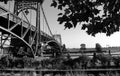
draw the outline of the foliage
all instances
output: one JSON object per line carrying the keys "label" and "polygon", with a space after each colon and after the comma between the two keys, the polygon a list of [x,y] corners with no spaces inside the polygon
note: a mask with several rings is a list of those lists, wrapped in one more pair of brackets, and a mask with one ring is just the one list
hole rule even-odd
{"label": "foliage", "polygon": [[87,68],[88,64],[91,59],[92,58],[87,57],[89,56],[82,55],[77,58],[73,59],[69,59],[60,57],[56,58],[53,58],[42,60],[41,65],[42,63],[42,68],[53,69],[57,69],[61,70],[62,69],[63,70],[70,69],[68,70],[72,69],[76,69]]}
{"label": "foliage", "polygon": [[7,56],[2,56],[0,60],[0,68],[41,68],[40,63],[42,61],[39,61],[35,59],[25,56],[22,58],[14,57],[10,55],[5,55]]}
{"label": "foliage", "polygon": [[[65,28],[71,29],[69,28],[77,27],[75,26],[79,23],[82,24],[82,29],[87,31],[86,32],[90,35],[95,36],[95,34],[100,33],[106,33],[107,36],[109,36],[114,33],[114,32],[119,31],[120,23],[120,0],[52,0],[51,6],[56,8],[63,11],[62,12],[62,13],[57,14],[59,15],[58,20],[59,24],[64,24]],[[83,22],[85,23],[82,23]]]}
{"label": "foliage", "polygon": [[108,54],[105,54],[101,53],[96,55],[96,59],[100,61],[102,67],[103,66],[110,66],[110,62],[112,61],[112,56]]}
{"label": "foliage", "polygon": [[102,48],[100,44],[98,43],[96,43],[96,48],[95,46],[96,52],[102,52]]}
{"label": "foliage", "polygon": [[113,60],[114,64],[118,67],[120,66],[120,56],[113,56]]}
{"label": "foliage", "polygon": [[80,46],[82,47],[79,49],[83,50],[86,50],[86,44],[81,44]]}
{"label": "foliage", "polygon": [[80,55],[78,58],[70,59],[67,60],[63,62],[63,63],[67,70],[68,69],[76,69],[87,68],[89,63],[91,60],[91,58],[85,55]]}
{"label": "foliage", "polygon": [[9,57],[7,56],[2,56],[0,60],[0,68],[5,68],[9,66],[10,62],[9,61]]}
{"label": "foliage", "polygon": [[0,2],[5,2],[3,3],[7,4],[8,0],[0,0]]}

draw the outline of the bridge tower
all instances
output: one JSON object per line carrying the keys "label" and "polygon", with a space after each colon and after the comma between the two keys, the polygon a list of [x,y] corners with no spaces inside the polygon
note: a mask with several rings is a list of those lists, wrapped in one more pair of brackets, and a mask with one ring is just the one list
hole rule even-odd
{"label": "bridge tower", "polygon": [[56,34],[52,36],[56,39],[54,40],[57,40],[62,46],[62,42],[61,35],[60,34]]}
{"label": "bridge tower", "polygon": [[[43,2],[43,0],[32,0],[34,1],[30,0],[32,1],[24,0],[15,0],[14,9],[14,14],[18,15],[17,16],[21,13],[24,15],[28,23],[31,24],[30,20],[27,19],[27,15],[30,11],[28,10],[32,10],[36,11],[36,24],[35,25],[37,33],[35,40],[33,44],[34,50],[33,48],[34,52],[35,56],[39,48],[39,52],[40,51],[39,47],[41,46],[41,33],[40,28],[41,30],[40,23],[40,8]],[[26,37],[26,40],[29,40],[28,42],[31,43],[32,41],[30,39],[33,37],[29,35],[30,36]],[[25,50],[30,50],[28,49],[27,49]],[[14,38],[13,41],[15,40]]]}

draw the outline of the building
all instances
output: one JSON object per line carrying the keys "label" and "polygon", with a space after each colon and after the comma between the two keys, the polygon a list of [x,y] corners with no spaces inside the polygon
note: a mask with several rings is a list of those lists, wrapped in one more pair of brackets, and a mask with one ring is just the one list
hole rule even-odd
{"label": "building", "polygon": [[54,36],[55,40],[57,40],[61,45],[62,43],[61,35],[59,34],[55,34]]}

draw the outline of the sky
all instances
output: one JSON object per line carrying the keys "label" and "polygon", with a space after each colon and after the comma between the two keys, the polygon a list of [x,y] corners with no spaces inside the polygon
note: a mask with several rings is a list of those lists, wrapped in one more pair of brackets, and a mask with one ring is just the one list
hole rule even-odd
{"label": "sky", "polygon": [[[84,31],[86,30],[81,30],[81,25],[79,25],[75,28],[69,29],[65,29],[64,31],[64,26],[62,23],[61,25],[57,22],[58,14],[58,13],[62,12],[57,9],[52,7],[50,7],[51,0],[45,0],[44,4],[43,2],[43,7],[45,14],[47,18],[47,20],[53,34],[61,34],[62,42],[62,44],[65,44],[67,48],[80,48],[80,44],[84,43],[84,45],[85,43],[87,48],[92,48],[90,47],[94,48],[96,43],[102,44],[100,45],[103,47],[109,47],[116,46],[120,46],[120,32],[117,32],[111,35],[112,36],[107,36],[104,34],[100,33],[96,34],[96,36],[94,37],[89,35]],[[4,3],[0,3],[0,5],[1,5],[9,9],[9,10],[14,9],[11,7],[13,7],[11,3],[10,2],[11,6],[8,6],[11,8],[9,8],[5,5],[2,4]],[[45,23],[42,19],[41,23]],[[41,24],[44,25],[46,24]],[[35,16],[34,17],[35,19]]]}
{"label": "sky", "polygon": [[64,25],[60,25],[57,21],[58,16],[57,14],[62,11],[60,11],[53,7],[50,7],[50,2],[51,4],[50,0],[45,0],[45,2],[43,3],[45,14],[46,12],[46,15],[48,22],[51,27],[51,29],[53,32],[54,33],[61,34],[62,39],[62,43],[67,45],[66,46],[66,47],[71,48],[80,48],[80,44],[84,43],[85,45],[86,43],[86,47],[95,47],[96,42],[97,43],[101,44],[102,47],[109,47],[116,46],[120,46],[120,32],[117,32],[113,34],[110,36],[106,36],[106,35],[102,33],[96,34],[96,36],[94,37],[89,35],[84,31],[86,30],[81,30],[81,25],[79,25],[75,28],[69,29],[64,30]]}

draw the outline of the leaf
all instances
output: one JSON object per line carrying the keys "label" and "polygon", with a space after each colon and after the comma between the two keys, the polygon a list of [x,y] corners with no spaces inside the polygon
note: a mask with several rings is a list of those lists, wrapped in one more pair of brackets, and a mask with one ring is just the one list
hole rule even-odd
{"label": "leaf", "polygon": [[62,17],[59,17],[57,21],[59,21],[59,24],[62,24],[64,21]]}
{"label": "leaf", "polygon": [[70,13],[70,10],[68,9],[66,9],[64,10],[66,15]]}
{"label": "leaf", "polygon": [[97,15],[100,11],[101,10],[95,9],[93,9],[94,14]]}
{"label": "leaf", "polygon": [[59,13],[58,16],[63,14],[64,13]]}
{"label": "leaf", "polygon": [[62,16],[62,20],[68,22],[70,20],[68,16],[64,15]]}
{"label": "leaf", "polygon": [[65,15],[61,16],[63,17],[59,17],[57,21],[61,22],[59,23],[62,24],[64,22],[68,22],[69,20],[69,18]]}
{"label": "leaf", "polygon": [[73,19],[72,18],[72,22],[74,26],[75,28],[77,24],[77,20]]}
{"label": "leaf", "polygon": [[85,30],[87,27],[87,25],[85,24],[83,24],[81,29]]}
{"label": "leaf", "polygon": [[51,4],[51,8],[52,6],[55,7],[57,6],[57,2],[56,1],[52,1],[54,2]]}
{"label": "leaf", "polygon": [[64,7],[68,4],[65,3],[63,3],[62,6]]}
{"label": "leaf", "polygon": [[105,33],[107,32],[106,28],[103,28],[102,32]]}
{"label": "leaf", "polygon": [[96,16],[98,17],[94,17],[95,20],[101,20],[100,16]]}
{"label": "leaf", "polygon": [[71,23],[67,22],[66,22],[64,26],[66,26],[64,27],[69,29],[73,27]]}
{"label": "leaf", "polygon": [[59,0],[59,4],[63,4],[63,0]]}
{"label": "leaf", "polygon": [[60,5],[59,4],[58,9],[62,10],[62,5]]}
{"label": "leaf", "polygon": [[6,5],[8,1],[5,0],[4,2]]}

